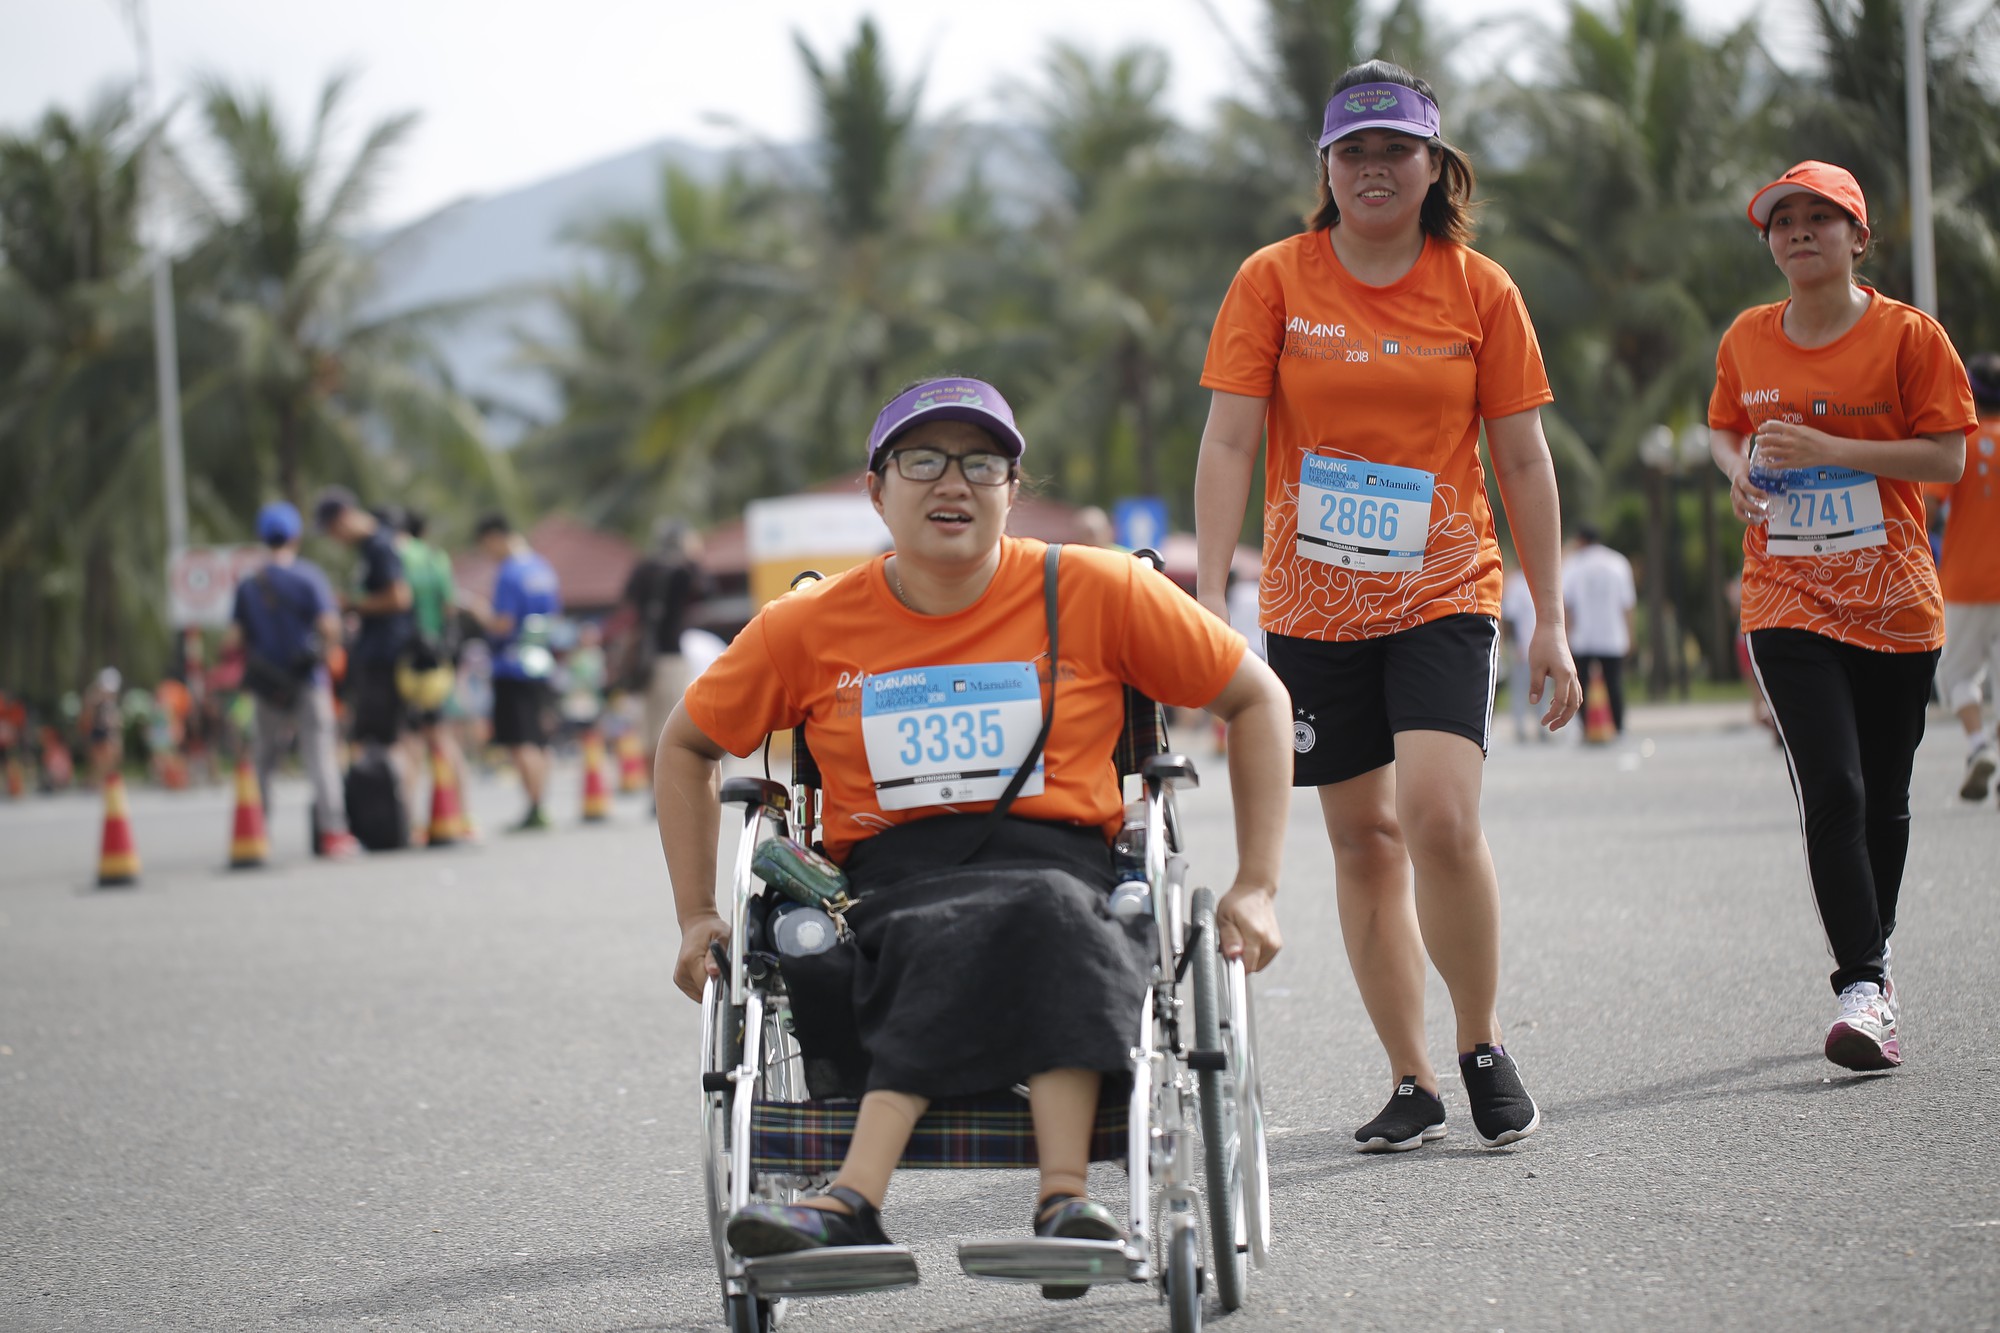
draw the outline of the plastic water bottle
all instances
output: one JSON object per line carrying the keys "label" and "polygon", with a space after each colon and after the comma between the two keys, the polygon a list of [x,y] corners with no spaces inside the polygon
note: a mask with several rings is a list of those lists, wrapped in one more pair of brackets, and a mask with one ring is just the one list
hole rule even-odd
{"label": "plastic water bottle", "polygon": [[1774,469],[1766,469],[1760,465],[1758,452],[1753,448],[1747,479],[1751,485],[1768,494],[1775,495],[1784,494],[1788,488],[1788,470],[1780,468]]}
{"label": "plastic water bottle", "polygon": [[782,900],[770,911],[769,926],[777,952],[784,956],[801,957],[815,955],[832,948],[838,939],[838,930],[831,916],[818,908],[808,907],[789,900]]}
{"label": "plastic water bottle", "polygon": [[1141,875],[1137,877],[1120,880],[1114,887],[1108,901],[1109,911],[1114,918],[1121,920],[1135,919],[1148,915],[1151,909],[1149,882]]}
{"label": "plastic water bottle", "polygon": [[1109,912],[1116,919],[1131,919],[1151,914],[1150,887],[1146,867],[1146,808],[1143,801],[1134,801],[1126,807],[1123,825],[1113,844],[1113,863],[1117,879],[1108,901]]}

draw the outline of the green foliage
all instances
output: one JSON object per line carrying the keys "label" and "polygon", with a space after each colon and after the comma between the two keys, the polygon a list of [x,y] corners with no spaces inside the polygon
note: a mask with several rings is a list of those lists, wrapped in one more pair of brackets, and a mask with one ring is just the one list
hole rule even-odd
{"label": "green foliage", "polygon": [[[667,171],[648,208],[595,220],[573,234],[600,261],[553,292],[561,330],[521,354],[559,387],[564,410],[507,458],[488,449],[478,414],[452,391],[427,342],[448,308],[377,321],[362,314],[374,277],[357,228],[414,120],[393,116],[339,150],[334,132],[348,83],[331,78],[303,135],[289,132],[265,92],[199,79],[192,99],[199,154],[172,143],[189,245],[176,264],[195,539],[240,539],[257,502],[333,479],[460,516],[475,507],[554,508],[638,535],[662,512],[715,522],[750,500],[852,473],[878,405],[909,378],[957,370],[994,379],[1013,399],[1048,491],[1078,504],[1159,492],[1186,524],[1207,396],[1198,381],[1213,313],[1243,256],[1297,231],[1313,200],[1313,148],[1328,87],[1350,63],[1381,56],[1420,72],[1439,90],[1447,133],[1481,168],[1480,245],[1510,269],[1533,313],[1558,400],[1544,418],[1570,520],[1595,517],[1618,545],[1672,569],[1671,633],[1723,661],[1714,615],[1738,531],[1684,472],[1668,533],[1655,534],[1638,442],[1658,423],[1677,430],[1703,421],[1718,338],[1737,312],[1784,289],[1742,211],[1752,189],[1804,156],[1850,165],[1868,193],[1875,235],[1867,273],[1889,295],[1909,295],[1901,8],[1897,0],[1801,0],[1821,39],[1809,69],[1773,64],[1754,21],[1713,37],[1694,30],[1685,0],[1573,0],[1556,32],[1525,32],[1514,18],[1448,31],[1421,0],[1267,0],[1250,50],[1230,48],[1241,90],[1189,125],[1169,111],[1170,62],[1151,46],[1097,54],[1059,43],[1015,92],[1020,125],[996,132],[925,111],[922,74],[899,70],[872,20],[836,52],[794,42],[816,120],[803,149],[749,152],[712,184]],[[135,235],[143,127],[117,95],[74,118],[58,112],[0,143],[0,677],[47,694],[107,661],[159,655],[159,484],[145,269]],[[2000,345],[2000,104],[1993,69],[2000,9],[1992,0],[1933,0],[1929,74],[1941,318],[1965,350]],[[1045,185],[1016,198],[974,164],[1011,155]]]}
{"label": "green foliage", "polygon": [[[414,118],[397,116],[366,129],[350,155],[336,153],[333,131],[347,82],[328,81],[305,137],[288,135],[269,94],[203,78],[195,87],[202,161],[216,164],[213,181],[194,170],[182,145],[168,145],[159,181],[181,202],[187,244],[174,266],[191,537],[196,542],[247,540],[255,508],[275,492],[302,501],[310,485],[341,480],[368,497],[395,497],[450,514],[512,494],[511,470],[489,449],[479,415],[446,384],[424,335],[447,311],[424,311],[379,321],[360,314],[374,275],[358,239],[366,208]],[[136,122],[128,94],[105,97],[79,119],[53,110],[29,133],[0,137],[0,685],[46,704],[108,662],[147,682],[168,666],[162,495],[149,264],[137,240],[141,167],[155,131]]]}

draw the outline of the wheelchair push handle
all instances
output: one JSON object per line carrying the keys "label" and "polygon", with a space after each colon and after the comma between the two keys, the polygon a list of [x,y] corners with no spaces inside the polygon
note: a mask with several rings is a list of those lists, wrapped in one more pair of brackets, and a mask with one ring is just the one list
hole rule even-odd
{"label": "wheelchair push handle", "polygon": [[738,776],[725,779],[721,786],[719,799],[722,804],[741,804],[761,806],[779,814],[788,813],[791,807],[791,795],[783,784],[765,779],[747,776]]}

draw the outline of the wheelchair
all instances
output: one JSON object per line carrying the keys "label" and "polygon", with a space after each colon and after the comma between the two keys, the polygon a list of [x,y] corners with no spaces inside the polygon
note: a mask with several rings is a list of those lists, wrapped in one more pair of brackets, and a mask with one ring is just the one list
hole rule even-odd
{"label": "wheelchair", "polygon": [[[1249,1266],[1264,1267],[1271,1240],[1266,1134],[1256,1063],[1251,993],[1242,963],[1219,952],[1212,890],[1189,887],[1175,792],[1199,783],[1192,761],[1167,751],[1164,718],[1157,704],[1127,689],[1127,723],[1118,751],[1119,778],[1139,777],[1146,813],[1145,865],[1158,944],[1151,982],[1132,1029],[1130,1098],[1099,1105],[1090,1159],[1123,1161],[1129,1183],[1128,1241],[1011,1236],[963,1241],[958,1250],[961,1269],[971,1277],[1017,1283],[1076,1285],[1139,1283],[1157,1287],[1175,1333],[1201,1328],[1204,1290],[1212,1279],[1223,1311],[1242,1305]],[[812,845],[818,811],[819,775],[799,729],[792,736],[792,786],[763,778],[735,777],[722,783],[721,801],[741,811],[730,903],[729,948],[714,950],[721,976],[708,982],[703,996],[700,1101],[708,1217],[730,1333],[764,1333],[782,1319],[788,1300],[895,1289],[919,1282],[915,1256],[903,1245],[849,1247],[748,1258],[733,1253],[724,1234],[729,1216],[753,1200],[788,1203],[830,1182],[845,1155],[859,1102],[810,1097],[777,954],[748,947],[757,919],[776,897],[750,868],[760,839],[784,835]],[[1024,1087],[990,1095],[935,1101],[918,1123],[898,1169],[1033,1167],[1036,1150]]]}

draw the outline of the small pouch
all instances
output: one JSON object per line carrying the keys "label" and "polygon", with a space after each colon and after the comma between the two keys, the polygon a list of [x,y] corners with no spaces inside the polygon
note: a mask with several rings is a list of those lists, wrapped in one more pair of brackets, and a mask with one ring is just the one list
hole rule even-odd
{"label": "small pouch", "polygon": [[758,878],[790,899],[806,906],[818,908],[837,917],[850,906],[845,872],[829,859],[789,838],[773,837],[761,842],[754,853],[751,868]]}

